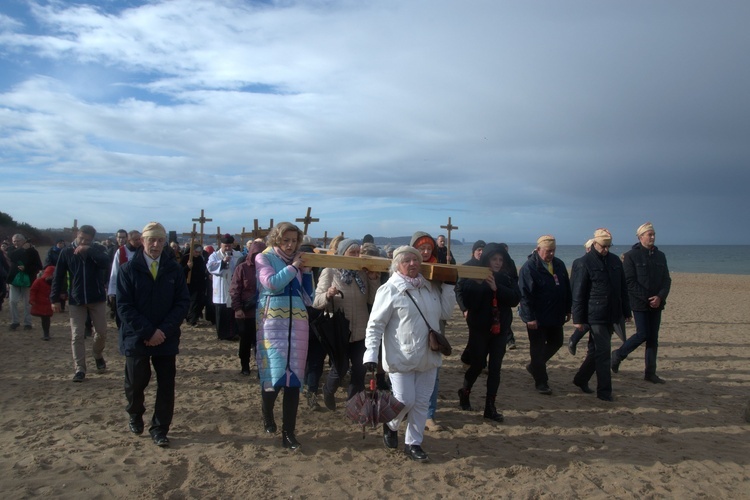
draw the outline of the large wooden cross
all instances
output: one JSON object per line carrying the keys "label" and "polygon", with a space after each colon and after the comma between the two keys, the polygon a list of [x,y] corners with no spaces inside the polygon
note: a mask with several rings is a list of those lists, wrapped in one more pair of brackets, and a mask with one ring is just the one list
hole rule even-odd
{"label": "large wooden cross", "polygon": [[244,242],[245,238],[251,238],[253,234],[252,232],[246,232],[246,229],[243,225],[242,230],[242,232],[238,235],[240,240],[240,246],[244,246]]}
{"label": "large wooden cross", "polygon": [[71,232],[73,236],[71,240],[71,241],[75,241],[77,237],[77,234],[79,230],[77,223],[77,219],[74,219],[74,222],[71,228],[66,228],[62,229],[65,231],[69,231]]}
{"label": "large wooden cross", "polygon": [[446,229],[447,233],[447,252],[446,261],[450,264],[451,254],[450,248],[451,244],[451,231],[454,229],[458,229],[458,226],[453,226],[451,222],[451,217],[448,217],[448,225],[439,226],[443,229]]}
{"label": "large wooden cross", "polygon": [[192,231],[189,233],[182,233],[182,236],[190,237],[191,239],[191,246],[190,250],[192,254],[192,246],[193,246],[198,235],[196,231],[196,225],[194,222],[192,226]]}
{"label": "large wooden cross", "polygon": [[311,215],[311,207],[307,207],[307,212],[305,217],[303,218],[298,218],[294,220],[297,222],[303,222],[304,226],[303,235],[307,235],[308,227],[310,223],[315,222],[319,222],[320,218],[312,218]]}
{"label": "large wooden cross", "polygon": [[212,221],[212,219],[210,218],[206,218],[204,214],[204,209],[201,209],[201,214],[199,218],[193,218],[192,221],[200,223],[200,243],[203,247],[204,239],[203,241],[204,235],[204,223]]}
{"label": "large wooden cross", "polygon": [[328,243],[327,230],[324,232],[323,243],[322,247],[325,248],[327,247]]}
{"label": "large wooden cross", "polygon": [[[259,238],[264,239],[270,232],[270,228],[266,230],[259,227],[258,219],[254,219],[254,226],[253,231],[249,234],[254,239]],[[271,219],[271,227],[273,227],[273,219]]]}
{"label": "large wooden cross", "polygon": [[222,235],[221,231],[219,226],[217,226],[216,238],[217,244],[217,250],[220,248]]}
{"label": "large wooden cross", "polygon": [[183,236],[190,236],[190,242],[188,252],[188,263],[190,264],[189,269],[186,280],[187,284],[191,283],[192,270],[193,256],[194,250],[193,248],[195,244],[195,240],[197,236],[196,227],[196,223],[193,223],[191,233],[183,233]]}

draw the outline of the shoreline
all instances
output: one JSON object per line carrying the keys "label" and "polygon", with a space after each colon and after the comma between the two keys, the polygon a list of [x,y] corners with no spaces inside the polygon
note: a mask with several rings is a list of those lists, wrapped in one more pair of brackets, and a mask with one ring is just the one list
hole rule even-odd
{"label": "shoreline", "polygon": [[[69,326],[65,312],[52,317],[52,341],[42,343],[38,317],[31,332],[10,332],[7,298],[0,314],[0,336],[8,354],[0,370],[2,380],[0,442],[2,446],[0,488],[8,499],[34,496],[131,498],[140,496],[176,498],[261,496],[266,497],[309,498],[315,496],[377,498],[395,495],[430,498],[543,497],[581,498],[702,497],[747,498],[749,425],[740,416],[750,394],[748,327],[750,323],[750,275],[672,273],[673,282],[660,333],[659,373],[668,383],[658,387],[643,380],[643,346],[634,352],[613,378],[615,403],[606,403],[580,392],[570,381],[583,357],[583,344],[575,357],[563,346],[548,364],[552,396],[538,395],[524,366],[528,359],[528,341],[523,323],[515,316],[513,326],[518,348],[505,354],[497,407],[505,416],[504,424],[485,422],[480,411],[459,411],[456,394],[465,371],[458,358],[468,335],[457,311],[446,330],[455,350],[441,368],[438,419],[447,430],[425,433],[424,447],[432,459],[428,465],[411,462],[403,455],[403,425],[399,451],[385,451],[379,428],[365,430],[344,420],[342,388],[337,393],[338,412],[309,412],[301,398],[297,434],[303,448],[293,453],[280,448],[280,436],[263,434],[257,378],[240,377],[235,343],[217,341],[214,329],[184,327],[178,365],[175,416],[168,450],[154,446],[147,435],[137,437],[128,432],[123,389],[123,359],[117,352],[116,332],[111,321],[105,354],[109,370],[96,374],[87,340],[89,375],[83,384],[73,384]],[[475,408],[483,407],[485,375],[481,375],[471,396]],[[146,391],[147,415],[152,411],[154,381]],[[566,341],[573,329],[569,323],[565,328]]]}

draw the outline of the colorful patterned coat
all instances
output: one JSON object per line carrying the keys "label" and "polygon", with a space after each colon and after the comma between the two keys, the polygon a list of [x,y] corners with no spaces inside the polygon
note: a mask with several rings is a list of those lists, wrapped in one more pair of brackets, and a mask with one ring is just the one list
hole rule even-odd
{"label": "colorful patterned coat", "polygon": [[291,265],[287,265],[275,252],[274,248],[270,247],[256,256],[256,269],[258,281],[258,307],[256,315],[257,327],[257,349],[256,356],[262,390],[273,390],[280,387],[301,387],[304,376],[308,346],[309,328],[306,306],[312,306],[313,282],[312,273],[303,273]]}

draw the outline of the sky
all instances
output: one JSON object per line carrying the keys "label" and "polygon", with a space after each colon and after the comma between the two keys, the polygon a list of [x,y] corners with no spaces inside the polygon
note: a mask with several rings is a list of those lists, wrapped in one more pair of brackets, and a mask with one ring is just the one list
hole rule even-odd
{"label": "sky", "polygon": [[0,211],[39,228],[71,227],[74,219],[103,231],[139,229],[152,219],[179,233],[188,231],[202,208],[210,219],[205,233],[232,232],[300,218],[312,207],[311,235],[404,236],[419,230],[438,235],[451,219],[453,240],[531,242],[543,234],[554,234],[560,244],[583,244],[599,226],[609,228],[617,245],[636,241],[635,229],[646,220],[655,224],[658,244],[750,244],[750,29],[750,1],[629,1],[281,0],[56,1],[1,0],[0,17]]}

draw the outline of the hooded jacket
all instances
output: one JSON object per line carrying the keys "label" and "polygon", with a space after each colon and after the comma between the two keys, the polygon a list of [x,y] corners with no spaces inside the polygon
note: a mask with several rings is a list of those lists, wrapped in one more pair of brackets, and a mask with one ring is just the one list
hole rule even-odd
{"label": "hooded jacket", "polygon": [[55,270],[55,266],[47,266],[44,270],[43,275],[35,280],[31,285],[29,301],[31,305],[30,313],[35,316],[52,316],[53,312],[50,299],[51,281]]}

